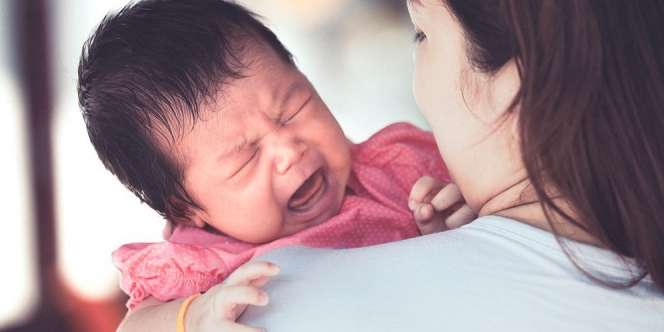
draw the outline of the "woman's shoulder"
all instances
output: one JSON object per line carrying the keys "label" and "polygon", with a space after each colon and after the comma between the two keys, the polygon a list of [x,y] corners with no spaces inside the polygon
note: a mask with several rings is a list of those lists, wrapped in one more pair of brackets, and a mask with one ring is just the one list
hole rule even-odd
{"label": "woman's shoulder", "polygon": [[[302,330],[325,326],[332,330],[374,330],[389,331],[442,329],[482,331],[495,331],[509,328],[513,331],[530,331],[536,322],[540,331],[580,330],[579,325],[593,331],[608,321],[619,330],[649,331],[656,327],[664,327],[664,318],[660,314],[664,309],[664,296],[644,282],[629,290],[615,290],[594,283],[570,263],[554,238],[546,232],[508,219],[497,217],[484,217],[460,229],[372,247],[340,250],[289,248],[275,251],[261,258],[270,259],[281,266],[283,272],[268,287],[272,304],[269,310],[253,307],[243,316],[246,322],[276,330],[282,326],[302,326]],[[585,247],[584,256],[602,264],[609,264],[610,269],[593,264],[611,275],[620,264],[611,264],[609,257]],[[297,317],[287,323],[279,317]]]}

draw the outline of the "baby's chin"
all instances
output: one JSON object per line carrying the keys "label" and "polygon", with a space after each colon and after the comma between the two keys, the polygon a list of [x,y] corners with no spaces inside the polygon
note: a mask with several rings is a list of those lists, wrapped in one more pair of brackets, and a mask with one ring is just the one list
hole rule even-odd
{"label": "baby's chin", "polygon": [[298,233],[305,230],[322,224],[328,221],[339,213],[342,203],[343,195],[340,200],[334,204],[333,208],[329,209],[313,220],[302,223],[289,223],[287,219],[281,222],[282,227],[277,231],[270,232],[258,235],[258,234],[251,236],[240,236],[234,237],[238,240],[257,245],[266,244]]}

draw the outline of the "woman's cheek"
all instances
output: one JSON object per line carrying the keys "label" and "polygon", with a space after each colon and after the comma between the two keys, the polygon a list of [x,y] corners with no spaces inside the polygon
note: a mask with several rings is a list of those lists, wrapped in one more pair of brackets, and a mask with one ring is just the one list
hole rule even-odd
{"label": "woman's cheek", "polygon": [[413,73],[412,90],[413,95],[417,105],[421,112],[422,109],[421,96],[420,92],[422,87],[422,74],[421,69],[422,71],[421,57],[420,52],[414,51],[413,55],[414,69]]}
{"label": "woman's cheek", "polygon": [[433,78],[433,71],[423,51],[421,50],[415,52],[414,57],[413,90],[414,99],[421,113],[426,117],[432,111],[431,108],[432,95],[432,91],[436,84]]}

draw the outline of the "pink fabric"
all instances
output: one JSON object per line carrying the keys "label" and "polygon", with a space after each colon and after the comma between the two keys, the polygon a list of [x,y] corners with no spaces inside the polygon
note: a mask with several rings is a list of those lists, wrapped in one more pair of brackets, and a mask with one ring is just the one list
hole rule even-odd
{"label": "pink fabric", "polygon": [[149,296],[164,301],[205,291],[221,281],[239,266],[255,256],[280,247],[292,245],[302,245],[314,247],[351,248],[378,244],[413,237],[419,235],[411,213],[407,207],[409,191],[416,180],[426,174],[445,181],[449,179],[432,135],[406,123],[397,123],[383,129],[364,142],[352,146],[352,171],[348,186],[351,191],[346,195],[339,214],[324,223],[304,230],[296,234],[261,245],[250,244],[196,228],[177,226],[168,242],[126,244],[113,253],[114,262],[121,272],[121,287],[130,297],[127,307],[132,308]]}

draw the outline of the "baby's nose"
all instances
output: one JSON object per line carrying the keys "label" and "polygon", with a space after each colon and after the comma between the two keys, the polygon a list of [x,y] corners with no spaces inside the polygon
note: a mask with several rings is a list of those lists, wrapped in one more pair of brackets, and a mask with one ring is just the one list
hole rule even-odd
{"label": "baby's nose", "polygon": [[285,173],[295,164],[301,159],[307,149],[306,143],[290,135],[280,135],[281,137],[276,138],[273,147],[274,164],[277,172],[281,174]]}

